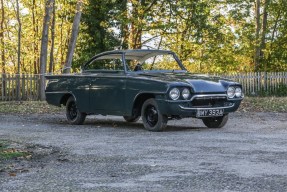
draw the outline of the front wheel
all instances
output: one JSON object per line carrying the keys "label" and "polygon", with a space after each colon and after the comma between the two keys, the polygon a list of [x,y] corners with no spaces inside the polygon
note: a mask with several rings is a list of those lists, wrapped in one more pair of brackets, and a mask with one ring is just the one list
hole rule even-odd
{"label": "front wheel", "polygon": [[79,111],[77,107],[75,99],[71,96],[67,101],[66,106],[66,115],[68,122],[69,123],[75,125],[81,125],[85,121],[86,115],[86,114]]}
{"label": "front wheel", "polygon": [[151,98],[151,99],[146,100],[143,104],[141,112],[142,119],[145,129],[149,130],[150,131],[163,131],[165,127],[166,129],[168,119],[167,116],[163,115],[162,115],[156,102],[155,99]]}
{"label": "front wheel", "polygon": [[202,119],[203,123],[209,128],[222,128],[227,123],[228,119],[228,114],[225,115],[221,117],[210,117]]}

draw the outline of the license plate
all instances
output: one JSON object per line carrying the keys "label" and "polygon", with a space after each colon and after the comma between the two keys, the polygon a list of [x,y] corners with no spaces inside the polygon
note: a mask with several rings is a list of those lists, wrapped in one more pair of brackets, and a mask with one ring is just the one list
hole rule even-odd
{"label": "license plate", "polygon": [[224,112],[224,109],[199,109],[201,110],[197,110],[196,117],[210,117],[223,116]]}

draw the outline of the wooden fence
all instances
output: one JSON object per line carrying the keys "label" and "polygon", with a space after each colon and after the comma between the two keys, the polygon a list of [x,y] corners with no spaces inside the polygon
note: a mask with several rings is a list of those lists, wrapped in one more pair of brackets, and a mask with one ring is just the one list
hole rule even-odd
{"label": "wooden fence", "polygon": [[0,101],[25,100],[38,100],[39,98],[39,83],[40,75],[28,74],[0,74]]}
{"label": "wooden fence", "polygon": [[229,74],[230,75],[223,74],[225,75],[219,75],[219,76],[227,78],[233,80],[242,84],[243,88],[243,92],[247,95],[251,96],[258,95],[280,95],[279,91],[281,91],[281,97],[282,95],[282,91],[286,92],[287,90],[287,72],[254,72],[250,73],[243,73],[245,74],[240,73],[231,75]]}
{"label": "wooden fence", "polygon": [[[256,73],[248,73],[232,74],[234,75],[229,74],[217,75],[219,76],[233,80],[242,84],[245,95],[264,95],[265,92],[269,95],[275,94],[281,87],[287,88],[287,72],[268,73],[262,72]],[[39,100],[39,83],[40,75],[24,74],[17,75],[13,74],[0,74],[0,101],[25,100]]]}

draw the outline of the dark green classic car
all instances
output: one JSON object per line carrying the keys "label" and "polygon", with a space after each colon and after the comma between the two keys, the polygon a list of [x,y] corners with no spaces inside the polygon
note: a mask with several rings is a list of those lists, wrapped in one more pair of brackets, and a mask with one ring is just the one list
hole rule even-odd
{"label": "dark green classic car", "polygon": [[179,119],[189,117],[200,118],[206,126],[210,128],[220,128],[224,126],[228,119],[228,113],[233,112],[237,110],[243,98],[242,86],[235,82],[217,77],[209,77],[205,75],[192,74],[188,72],[174,53],[170,51],[160,50],[116,50],[102,53],[95,56],[82,67],[82,72],[78,74],[47,75],[48,83],[46,89],[46,99],[49,104],[59,106],[63,105],[66,106],[66,116],[69,123],[78,125],[83,124],[86,116],[91,114],[114,115],[123,116],[127,122],[136,122],[141,116],[145,129],[152,131],[161,131],[166,127],[168,119]]}

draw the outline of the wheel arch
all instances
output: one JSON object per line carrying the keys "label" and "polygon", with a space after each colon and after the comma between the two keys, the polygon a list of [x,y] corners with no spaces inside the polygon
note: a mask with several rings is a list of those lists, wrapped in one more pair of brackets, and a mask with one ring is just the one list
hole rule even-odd
{"label": "wheel arch", "polygon": [[141,115],[141,110],[143,103],[147,100],[151,98],[156,98],[156,94],[152,93],[141,93],[137,95],[134,100],[132,109],[132,113],[137,113],[137,115]]}
{"label": "wheel arch", "polygon": [[60,105],[61,104],[65,106],[68,100],[71,96],[74,97],[74,98],[76,102],[76,97],[71,93],[65,93],[62,97],[60,101]]}

